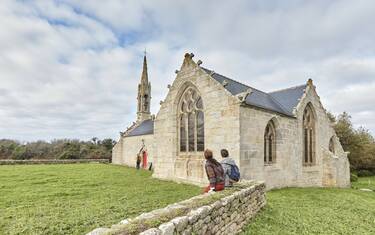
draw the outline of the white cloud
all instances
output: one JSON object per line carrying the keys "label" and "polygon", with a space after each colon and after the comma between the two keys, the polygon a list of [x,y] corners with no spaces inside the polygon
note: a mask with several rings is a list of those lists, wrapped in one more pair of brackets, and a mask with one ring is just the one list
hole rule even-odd
{"label": "white cloud", "polygon": [[374,107],[375,97],[373,93],[375,86],[375,31],[371,29],[375,18],[373,1],[334,1],[278,1],[270,3],[263,1],[129,1],[116,0],[106,1],[9,1],[0,3],[0,15],[2,22],[0,33],[0,115],[0,138],[14,138],[25,140],[63,138],[89,138],[93,136],[117,138],[119,132],[135,119],[136,89],[140,76],[142,61],[142,51],[147,47],[149,64],[149,76],[152,83],[152,111],[157,112],[160,100],[166,96],[167,86],[175,77],[174,70],[180,66],[184,52],[191,51],[204,62],[204,66],[263,90],[268,91],[304,83],[312,76],[326,108],[336,113],[346,111],[350,112],[356,125],[363,125],[375,133]]}

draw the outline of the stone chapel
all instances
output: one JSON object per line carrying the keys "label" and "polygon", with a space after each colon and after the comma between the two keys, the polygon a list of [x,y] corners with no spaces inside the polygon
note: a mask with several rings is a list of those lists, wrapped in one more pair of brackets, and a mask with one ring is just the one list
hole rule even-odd
{"label": "stone chapel", "polygon": [[164,100],[160,102],[160,109],[156,115],[150,114],[151,84],[148,78],[146,54],[144,58],[141,80],[138,86],[137,120],[123,132],[120,132],[120,139],[113,149],[112,160],[114,164],[122,164],[135,167],[137,154],[141,155],[143,168],[150,168],[154,169],[153,177],[201,185],[207,184],[207,178],[205,173],[203,152],[206,148],[212,150],[216,159],[221,161],[220,150],[226,148],[241,170],[241,179],[248,179],[265,181],[268,189],[284,187],[346,187],[350,186],[349,161],[342,147],[318,95],[311,79],[306,84],[271,92],[264,92],[234,80],[202,66],[201,60],[194,62],[192,53],[187,53],[172,85],[168,85],[168,93]]}

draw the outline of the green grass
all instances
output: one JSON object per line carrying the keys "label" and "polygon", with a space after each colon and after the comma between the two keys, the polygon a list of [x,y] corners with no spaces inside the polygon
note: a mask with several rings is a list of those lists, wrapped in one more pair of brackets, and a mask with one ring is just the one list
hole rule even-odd
{"label": "green grass", "polygon": [[244,234],[286,234],[290,235],[295,234],[368,234],[375,234],[375,192],[365,192],[357,190],[356,188],[366,188],[375,189],[375,177],[365,177],[354,183],[352,189],[335,189],[313,188],[290,188],[271,191],[267,193],[267,206],[246,228]]}
{"label": "green grass", "polygon": [[151,178],[151,172],[145,171],[138,171],[134,169],[120,166],[97,164],[73,164],[71,165],[34,165],[0,166],[0,234],[82,234],[88,232],[97,227],[112,225],[128,217],[132,217],[154,209],[163,207],[169,204],[186,199],[201,193],[201,189],[193,186],[158,180]]}
{"label": "green grass", "polygon": [[360,189],[364,188],[373,190],[374,192],[375,190],[375,176],[371,177],[359,177],[359,180],[357,182],[353,182],[352,184],[352,188],[356,189]]}

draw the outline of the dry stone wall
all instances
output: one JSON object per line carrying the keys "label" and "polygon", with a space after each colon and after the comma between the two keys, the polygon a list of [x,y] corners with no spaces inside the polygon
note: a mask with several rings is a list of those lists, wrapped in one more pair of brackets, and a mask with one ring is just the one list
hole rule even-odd
{"label": "dry stone wall", "polygon": [[[255,217],[258,211],[266,205],[265,188],[265,184],[261,182],[256,183],[248,181],[237,186],[238,188],[231,189],[227,191],[217,193],[200,195],[184,201],[170,205],[165,208],[155,210],[151,212],[143,214],[133,219],[127,219],[120,222],[121,223],[110,228],[97,228],[87,235],[122,234],[162,235],[185,234],[235,234],[240,233],[242,229],[251,219]],[[162,224],[145,228],[145,225],[149,225],[155,223],[155,221],[162,221]],[[134,230],[134,226],[138,226],[138,230]],[[126,229],[133,228],[132,232]],[[223,195],[223,197],[218,196]]]}

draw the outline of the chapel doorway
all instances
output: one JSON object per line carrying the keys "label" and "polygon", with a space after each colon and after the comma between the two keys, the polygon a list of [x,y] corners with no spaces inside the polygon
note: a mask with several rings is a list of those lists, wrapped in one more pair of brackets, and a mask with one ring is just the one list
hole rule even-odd
{"label": "chapel doorway", "polygon": [[143,151],[142,168],[143,167],[145,169],[147,169],[147,162],[148,164],[147,159],[148,156],[146,151]]}

